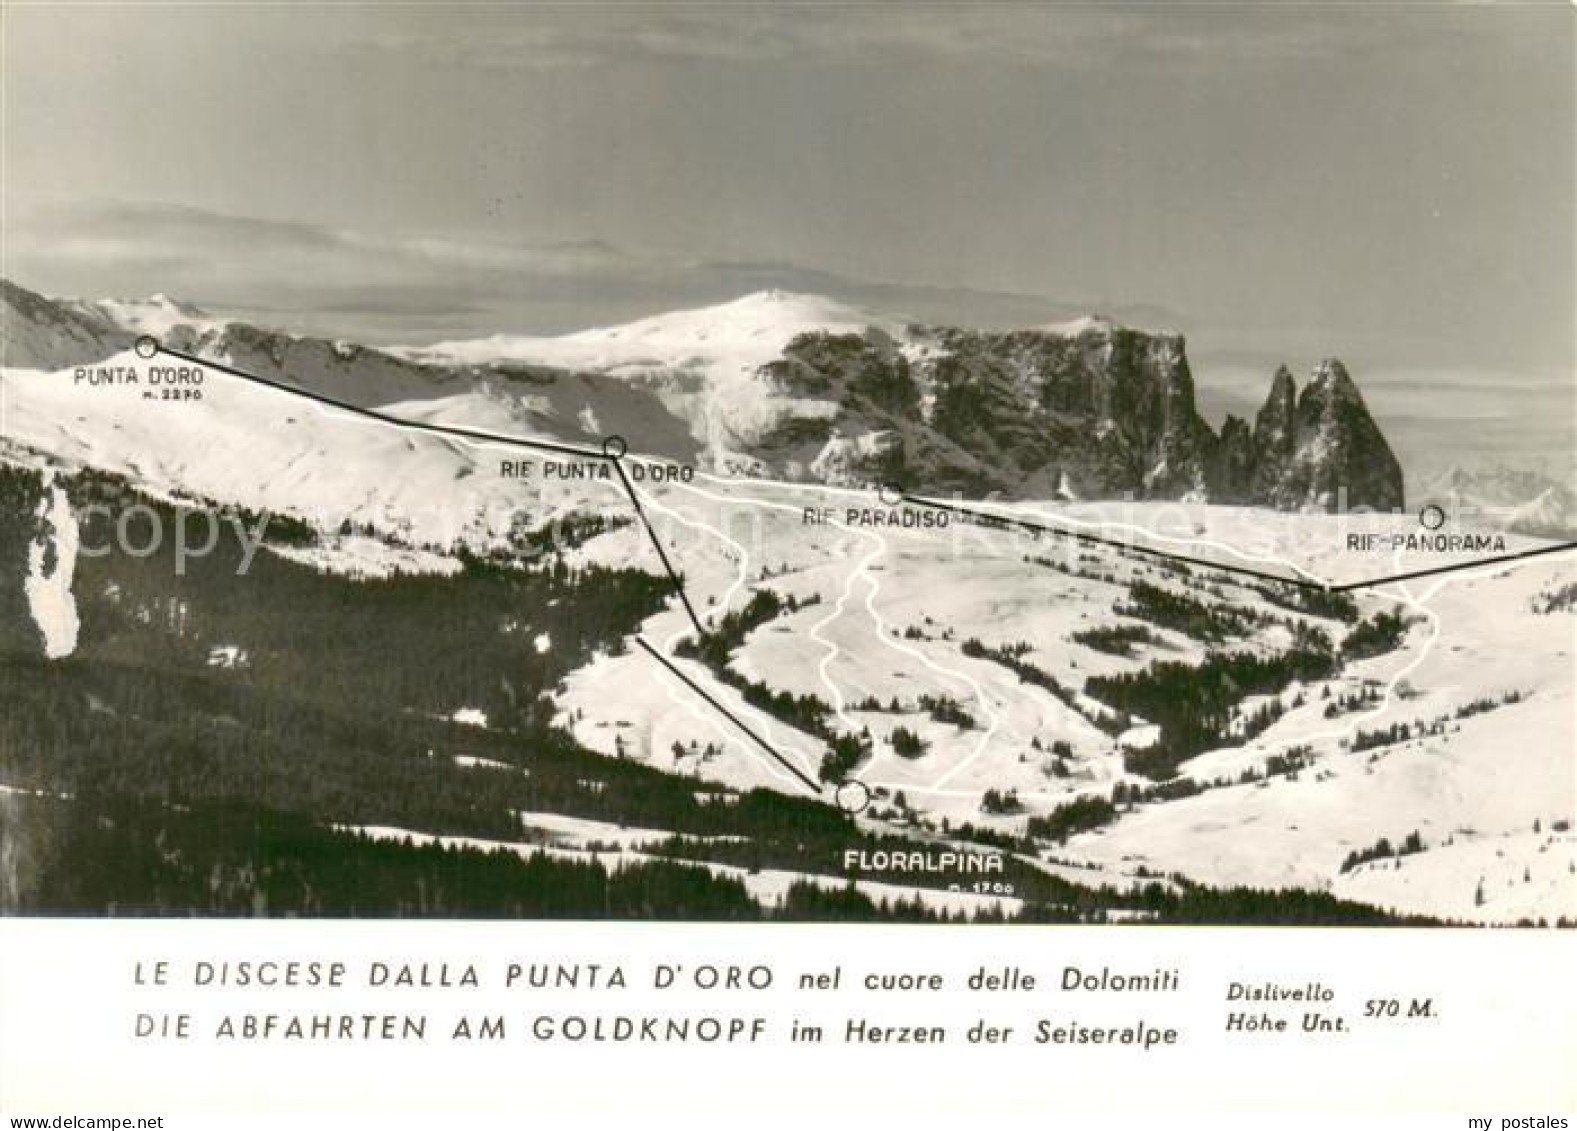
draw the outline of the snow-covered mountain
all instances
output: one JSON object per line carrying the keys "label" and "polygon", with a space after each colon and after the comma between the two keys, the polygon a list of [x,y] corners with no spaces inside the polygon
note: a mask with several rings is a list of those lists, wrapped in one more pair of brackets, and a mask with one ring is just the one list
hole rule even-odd
{"label": "snow-covered mountain", "polygon": [[[1329,668],[1262,695],[1233,696],[1227,712],[1250,740],[1203,748],[1179,768],[1192,787],[1113,807],[1109,821],[1046,849],[1085,883],[1120,885],[1174,870],[1209,883],[1349,891],[1374,904],[1493,922],[1571,913],[1570,836],[1551,827],[1571,811],[1570,622],[1541,599],[1572,584],[1569,561],[1542,557],[1512,572],[1435,582],[1400,606],[1378,594],[1360,594],[1348,615],[1201,569],[1174,571],[1115,550],[1027,545],[1004,530],[885,529],[847,521],[805,526],[806,508],[843,516],[850,499],[817,486],[731,481],[641,485],[658,536],[708,623],[741,613],[764,590],[783,598],[776,615],[738,636],[724,677],[695,658],[676,662],[809,775],[825,763],[827,737],[800,718],[765,711],[739,680],[820,708],[821,728],[874,738],[857,771],[901,822],[964,822],[1015,834],[1071,802],[1154,784],[1129,763],[1140,725],[1110,734],[1089,680],[1139,679],[1154,666],[1206,664],[1214,652],[1282,657],[1312,628],[1336,647]],[[561,514],[610,519],[565,554],[573,566],[634,567],[661,581],[662,569],[617,480],[549,479],[529,452],[395,427],[213,372],[197,400],[147,401],[148,384],[93,384],[59,369],[7,367],[0,462],[68,479],[80,468],[112,473],[150,497],[211,500],[302,519],[314,536],[266,552],[341,573],[419,572],[465,578],[459,547],[489,551]],[[1211,433],[1196,421],[1181,340],[1091,321],[1071,332],[868,329],[856,334],[799,332],[739,382],[834,405],[838,426],[861,416],[898,421],[912,452],[989,476],[1042,450],[1038,419],[1011,420],[1039,379],[1053,378],[1052,437],[1065,437],[1104,412],[1112,431],[1057,456],[1065,484],[1087,485],[1106,466],[1161,478],[1209,455]],[[413,421],[474,423],[495,432],[615,431],[672,444],[689,435],[662,399],[672,375],[537,368],[518,360],[437,363],[246,328],[180,325],[168,331],[251,369],[365,395],[408,388],[391,411]],[[552,683],[555,717],[583,749],[714,784],[796,791],[759,752],[659,676],[644,651],[627,646],[589,657]],[[1350,561],[1341,534],[1354,522],[1380,533],[1417,527],[1411,515],[1340,517],[1222,506],[1088,502],[1060,508],[1060,521],[1110,532],[1129,522],[1185,553],[1230,551],[1328,573],[1387,564]],[[1302,392],[1281,380],[1260,437],[1269,453],[1350,441],[1354,395],[1331,367]],[[676,600],[640,620],[642,637],[671,649],[692,629]],[[1394,646],[1377,654],[1341,645],[1359,626],[1396,610],[1404,614]],[[213,642],[222,656],[265,655],[267,615]],[[1346,867],[1345,859],[1418,831],[1427,851]],[[508,638],[533,610],[511,603],[480,624],[479,639]],[[851,430],[845,466],[809,474],[841,479],[880,455]],[[67,326],[99,316],[48,303],[42,311]],[[99,360],[110,373],[144,364],[125,348]],[[1118,455],[1165,451],[1169,467],[1121,461]],[[899,726],[924,741],[918,757],[898,751]],[[1013,794],[1016,810],[986,809],[987,792]],[[1205,671],[1175,692],[1224,686]],[[84,615],[79,650],[103,642]],[[504,471],[503,460],[532,462],[529,478]],[[1179,604],[1143,607],[1162,588]],[[53,608],[28,593],[33,621]],[[457,698],[444,717],[475,705]]]}
{"label": "snow-covered mountain", "polygon": [[1424,484],[1418,502],[1434,503],[1446,509],[1448,514],[1468,523],[1537,536],[1559,538],[1577,537],[1577,491],[1542,472],[1496,464],[1474,469],[1454,466]]}
{"label": "snow-covered mountain", "polygon": [[417,405],[425,419],[472,425],[503,416],[524,432],[587,444],[617,432],[642,452],[690,462],[730,475],[859,486],[892,481],[921,491],[1039,497],[1184,499],[1324,510],[1401,505],[1402,473],[1352,379],[1337,361],[1325,361],[1295,398],[1290,375],[1279,374],[1254,430],[1230,418],[1219,437],[1201,417],[1181,335],[1129,329],[1099,315],[1018,332],[917,325],[818,296],[767,290],[719,305],[555,337],[498,336],[421,348],[377,349],[217,320],[159,295],[143,302],[54,300],[6,287],[7,366],[48,370],[100,359],[148,332],[177,349],[363,405]]}
{"label": "snow-covered mountain", "polygon": [[1577,497],[1570,491],[1558,485],[1552,485],[1535,498],[1513,510],[1506,524],[1507,528],[1514,531],[1548,537],[1571,537],[1577,534]]}
{"label": "snow-covered mountain", "polygon": [[133,344],[135,333],[111,321],[102,312],[83,309],[79,303],[52,300],[0,279],[0,367],[51,371],[98,361]]}
{"label": "snow-covered mountain", "polygon": [[88,320],[98,320],[110,326],[136,333],[165,337],[183,328],[208,330],[216,329],[226,324],[226,320],[217,318],[193,304],[182,302],[160,292],[146,298],[75,299],[65,298],[54,300],[60,307]]}
{"label": "snow-covered mountain", "polygon": [[[615,327],[587,330],[558,337],[500,336],[390,351],[435,368],[466,366],[508,371],[511,366],[531,366],[565,373],[618,379],[627,388],[651,394],[684,428],[693,448],[719,469],[770,474],[776,469],[752,457],[752,450],[790,419],[818,419],[836,414],[837,404],[815,398],[787,396],[759,375],[762,368],[782,359],[792,342],[808,335],[863,335],[872,330],[899,335],[902,323],[825,298],[779,291],[763,291],[712,307],[663,314]],[[660,450],[653,439],[636,429],[631,437],[644,450]],[[808,467],[787,468],[788,477],[805,477]]]}
{"label": "snow-covered mountain", "polygon": [[[1257,426],[1257,439],[1232,420],[1219,438],[1198,415],[1182,336],[1128,329],[1100,315],[1014,332],[987,332],[917,325],[815,296],[769,290],[714,307],[660,315],[623,326],[547,338],[501,336],[404,351],[405,356],[440,364],[524,363],[621,377],[653,390],[689,427],[717,467],[741,473],[851,483],[889,478],[929,487],[1048,495],[1169,497],[1264,503],[1286,509],[1400,505],[1402,473],[1344,366],[1323,362],[1300,398],[1283,369]],[[1235,425],[1256,447],[1243,453],[1232,444]],[[1285,420],[1266,421],[1276,414],[1280,393],[1286,396]]]}
{"label": "snow-covered mountain", "polygon": [[791,341],[808,333],[861,334],[874,327],[894,337],[903,334],[904,322],[820,296],[768,290],[710,307],[661,314],[616,327],[592,329],[556,337],[498,335],[483,339],[439,343],[428,347],[393,351],[428,362],[474,364],[519,361],[573,370],[635,376],[654,371],[681,370],[704,372],[714,381],[749,380],[761,366],[780,358]]}
{"label": "snow-covered mountain", "polygon": [[44,297],[0,278],[0,367],[51,370],[95,362],[131,345],[137,335],[148,334],[164,339],[222,332],[227,323],[190,304],[159,293],[144,299],[89,299]]}

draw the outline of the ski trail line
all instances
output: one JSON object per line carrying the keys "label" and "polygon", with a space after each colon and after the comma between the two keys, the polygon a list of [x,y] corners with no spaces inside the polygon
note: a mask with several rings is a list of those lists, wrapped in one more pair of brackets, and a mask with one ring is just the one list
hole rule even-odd
{"label": "ski trail line", "polygon": [[835,711],[841,723],[851,732],[857,731],[858,727],[854,720],[847,714],[845,700],[841,690],[831,678],[828,672],[829,666],[841,656],[841,650],[837,644],[822,635],[822,631],[844,616],[847,604],[852,596],[855,583],[866,566],[881,556],[884,551],[884,547],[878,547],[846,576],[842,591],[833,610],[810,629],[809,636],[828,650],[818,664],[818,675],[823,685],[832,697]]}
{"label": "ski trail line", "polygon": [[[869,567],[889,550],[886,540],[874,532],[858,530],[833,520],[828,524],[852,535],[876,542],[876,550],[862,561],[854,576],[865,579],[868,590],[864,604],[879,642],[896,652],[918,662],[932,673],[970,689],[991,724],[975,748],[964,760],[948,770],[935,784],[939,787],[982,754],[1000,729],[1001,719],[983,687],[965,673],[953,670],[937,663],[923,653],[894,639],[874,604],[882,589]],[[741,498],[722,496],[685,484],[674,484],[675,489],[697,495],[719,503],[742,503],[798,514],[802,508],[792,505],[747,497]],[[867,765],[867,771],[881,759],[878,754]]]}
{"label": "ski trail line", "polygon": [[1142,536],[1150,541],[1188,548],[1205,548],[1226,553],[1243,561],[1261,564],[1282,566],[1307,579],[1323,586],[1331,585],[1330,581],[1290,560],[1271,554],[1261,554],[1210,539],[1177,537],[1166,535],[1131,523],[1112,521],[1086,521],[1025,506],[1023,512],[1039,518],[1065,524],[1083,530],[1117,530]]}
{"label": "ski trail line", "polygon": [[[702,721],[723,740],[725,748],[736,747],[776,779],[790,781],[795,780],[783,767],[774,763],[724,724],[715,711],[705,708],[702,698],[671,673],[664,671],[663,676],[670,701],[696,719]],[[643,505],[686,528],[703,532],[717,539],[730,549],[738,565],[734,580],[722,596],[718,610],[725,613],[740,590],[748,583],[749,555],[745,547],[722,531],[699,519],[691,519],[642,491],[631,482],[630,491],[641,494]],[[771,719],[757,712],[755,721],[769,742],[809,772],[814,773],[816,768],[797,744],[787,744],[774,732]],[[677,641],[691,634],[689,626],[682,625],[662,641],[664,650],[671,653]],[[753,710],[742,701],[741,706],[745,711]]]}

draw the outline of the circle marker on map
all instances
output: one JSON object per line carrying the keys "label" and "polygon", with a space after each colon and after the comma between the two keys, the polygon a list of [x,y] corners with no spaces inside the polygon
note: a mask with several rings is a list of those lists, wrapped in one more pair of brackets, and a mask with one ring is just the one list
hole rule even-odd
{"label": "circle marker on map", "polygon": [[144,335],[137,338],[134,349],[138,356],[147,359],[151,359],[157,354],[159,347],[157,340],[149,335]]}
{"label": "circle marker on map", "polygon": [[602,449],[605,455],[615,460],[622,459],[628,451],[628,444],[623,437],[616,435],[610,435],[603,440]]}
{"label": "circle marker on map", "polygon": [[1446,522],[1447,516],[1443,508],[1435,504],[1428,504],[1421,509],[1418,516],[1420,524],[1425,528],[1432,531],[1439,530]]}
{"label": "circle marker on map", "polygon": [[864,811],[870,804],[872,795],[870,789],[862,782],[852,779],[840,783],[835,792],[835,801],[838,807],[850,815],[856,815]]}
{"label": "circle marker on map", "polygon": [[903,491],[897,484],[885,483],[878,488],[878,496],[881,502],[888,506],[898,506],[903,500]]}

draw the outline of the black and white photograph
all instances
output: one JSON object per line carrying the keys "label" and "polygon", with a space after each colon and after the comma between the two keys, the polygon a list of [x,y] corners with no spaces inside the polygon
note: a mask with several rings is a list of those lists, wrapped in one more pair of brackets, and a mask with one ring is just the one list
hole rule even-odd
{"label": "black and white photograph", "polygon": [[[4,4],[0,23],[0,940],[0,965],[52,922],[174,940],[203,923],[275,923],[308,941],[353,921],[393,941],[418,924],[621,924],[753,925],[808,952],[919,937],[981,966],[983,938],[1046,951],[1116,934],[1157,951],[1132,991],[1172,990],[1167,941],[1222,927],[1227,945],[1444,935],[1487,948],[1572,940],[1577,919],[1577,11],[1568,4],[850,4]],[[1303,1028],[1347,1032],[1393,1007],[1354,990]],[[1088,957],[1061,988],[1123,990]],[[1576,1052],[1569,978],[1549,1002]],[[1394,1005],[1421,1025],[1443,1012],[1421,996]]]}

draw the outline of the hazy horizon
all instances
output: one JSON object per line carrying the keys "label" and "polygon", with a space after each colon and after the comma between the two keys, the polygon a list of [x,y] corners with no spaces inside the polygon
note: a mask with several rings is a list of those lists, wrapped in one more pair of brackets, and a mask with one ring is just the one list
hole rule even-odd
{"label": "hazy horizon", "polygon": [[1576,434],[1573,10],[1563,3],[1512,7],[1018,6],[909,8],[864,6],[343,7],[310,14],[268,6],[4,8],[2,275],[32,290],[89,296],[164,293],[269,324],[377,343],[578,329],[723,300],[766,287],[812,291],[933,322],[1030,326],[1090,311],[1186,334],[1206,415],[1252,411],[1282,361],[1301,376],[1322,356],[1344,358],[1409,467],[1486,457],[1569,464]]}

